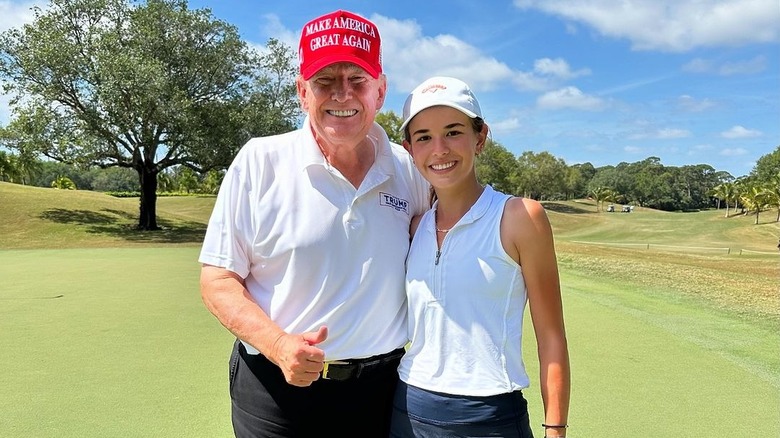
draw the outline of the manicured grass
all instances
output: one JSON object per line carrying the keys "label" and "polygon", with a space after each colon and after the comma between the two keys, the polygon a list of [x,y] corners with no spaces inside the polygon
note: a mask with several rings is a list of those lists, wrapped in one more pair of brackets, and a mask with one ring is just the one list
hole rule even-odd
{"label": "manicured grass", "polygon": [[[227,360],[232,338],[202,306],[198,292],[197,248],[120,248],[114,249],[22,250],[0,251],[0,275],[5,281],[0,293],[0,339],[5,351],[0,357],[1,412],[0,436],[71,437],[180,436],[231,437],[227,388]],[[563,269],[562,281],[574,379],[570,424],[576,436],[678,436],[683,424],[706,436],[741,436],[746,429],[761,436],[777,436],[780,431],[779,336],[776,323],[754,324],[739,317],[659,289],[590,276],[583,272]],[[526,361],[533,384],[526,392],[537,431],[541,415],[534,341],[529,318],[524,343]]]}
{"label": "manicured grass", "polygon": [[[199,298],[197,253],[214,198],[158,198],[158,218],[165,231],[148,233],[135,231],[138,199],[118,199],[99,193],[32,188],[0,182],[0,370],[0,413],[0,436],[19,437],[231,437],[226,364],[233,338],[205,309]],[[762,223],[753,226],[753,217],[723,217],[724,210],[680,214],[637,209],[632,213],[596,213],[592,202],[546,203],[556,238],[574,377],[570,436],[780,436],[780,260],[776,246],[780,231],[772,213],[762,213]],[[525,359],[533,384],[526,392],[536,433],[541,437],[541,406],[533,335],[529,317],[524,341]],[[726,247],[731,251],[698,249]],[[741,255],[740,249],[760,252]]]}
{"label": "manicured grass", "polygon": [[[756,325],[724,312],[702,306],[651,288],[591,278],[582,273],[565,271],[562,276],[568,337],[572,364],[573,388],[569,433],[573,436],[595,437],[618,436],[663,437],[684,436],[740,437],[745,436],[780,436],[780,336],[777,324]],[[525,360],[532,377],[532,387],[525,391],[536,427],[543,420],[537,380],[538,370],[532,331],[528,329],[524,341]]]}
{"label": "manicured grass", "polygon": [[0,437],[230,437],[229,404],[226,391],[227,361],[232,338],[207,311],[199,299],[197,250],[193,248],[123,248],[119,249],[22,250],[0,251],[0,338],[3,352],[0,356],[0,387],[3,395],[0,399]]}

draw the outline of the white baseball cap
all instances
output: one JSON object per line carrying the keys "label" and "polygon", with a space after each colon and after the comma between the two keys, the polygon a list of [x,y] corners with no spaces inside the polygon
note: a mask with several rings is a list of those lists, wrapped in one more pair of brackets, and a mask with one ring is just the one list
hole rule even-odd
{"label": "white baseball cap", "polygon": [[414,116],[428,108],[441,105],[451,107],[462,112],[471,118],[482,117],[480,106],[475,96],[466,83],[458,79],[450,77],[433,77],[426,80],[416,87],[406,99],[403,110],[403,123],[401,127],[402,132]]}

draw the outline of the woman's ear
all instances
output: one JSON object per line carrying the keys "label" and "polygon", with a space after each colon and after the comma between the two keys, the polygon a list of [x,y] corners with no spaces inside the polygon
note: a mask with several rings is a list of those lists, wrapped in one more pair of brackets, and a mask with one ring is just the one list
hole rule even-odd
{"label": "woman's ear", "polygon": [[481,131],[477,134],[476,155],[480,154],[484,148],[487,138],[489,130],[487,124],[483,124]]}

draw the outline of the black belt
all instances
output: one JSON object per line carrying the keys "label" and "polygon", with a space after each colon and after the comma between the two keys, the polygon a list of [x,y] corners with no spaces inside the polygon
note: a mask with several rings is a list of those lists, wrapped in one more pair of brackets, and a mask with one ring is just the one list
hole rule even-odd
{"label": "black belt", "polygon": [[329,361],[325,362],[321,375],[323,379],[336,380],[346,380],[359,377],[368,373],[375,369],[391,363],[397,366],[398,362],[405,352],[405,348],[400,348],[384,354],[361,359],[350,359],[335,361]]}

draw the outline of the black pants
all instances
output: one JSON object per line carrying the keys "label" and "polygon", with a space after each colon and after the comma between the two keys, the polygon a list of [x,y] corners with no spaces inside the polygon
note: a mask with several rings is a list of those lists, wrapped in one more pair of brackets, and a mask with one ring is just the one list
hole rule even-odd
{"label": "black pants", "polygon": [[237,340],[230,359],[230,392],[232,404],[232,422],[236,437],[243,438],[277,437],[281,438],[331,436],[346,437],[388,437],[393,396],[398,380],[397,367],[400,359],[387,363],[365,375],[342,381],[318,379],[310,387],[297,387],[287,383],[280,369],[262,355],[248,355],[243,345]]}

